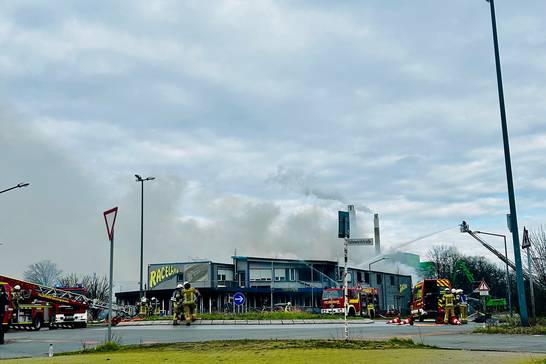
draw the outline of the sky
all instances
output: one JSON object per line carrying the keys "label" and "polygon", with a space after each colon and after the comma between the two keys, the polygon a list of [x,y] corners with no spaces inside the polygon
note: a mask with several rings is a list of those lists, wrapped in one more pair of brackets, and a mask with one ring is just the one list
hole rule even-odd
{"label": "sky", "polygon": [[[0,188],[7,188],[24,181],[31,186],[0,194],[0,246],[1,274],[20,276],[29,264],[45,259],[55,261],[64,272],[108,274],[109,248],[102,211],[119,206],[115,238],[115,280],[126,289],[137,287],[140,253],[140,187],[133,174],[157,177],[144,185],[144,264],[206,259],[226,263],[235,252],[239,255],[334,260],[343,257],[342,240],[337,238],[337,212],[355,204],[361,237],[373,236],[373,212],[379,213],[383,248],[388,249],[433,232],[446,230],[403,248],[425,258],[427,249],[436,244],[455,245],[462,253],[496,259],[470,237],[459,232],[458,225],[465,218],[473,229],[508,234],[505,214],[509,213],[490,18],[489,3],[480,0],[440,1],[194,1],[3,1],[0,7]],[[496,8],[519,225],[535,228],[546,221],[546,33],[546,2],[535,0],[518,3],[496,0]],[[350,252],[352,265],[362,264],[373,255],[373,248],[354,247]],[[500,249],[503,240],[487,240]]]}

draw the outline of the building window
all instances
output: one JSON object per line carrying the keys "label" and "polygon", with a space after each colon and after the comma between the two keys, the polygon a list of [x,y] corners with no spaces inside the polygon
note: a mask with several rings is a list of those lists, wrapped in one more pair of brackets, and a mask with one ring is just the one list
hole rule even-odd
{"label": "building window", "polygon": [[296,281],[296,269],[294,268],[290,268],[289,270],[288,268],[289,274],[289,280],[292,281]]}
{"label": "building window", "polygon": [[182,273],[178,273],[177,276],[177,282],[184,282],[184,274]]}
{"label": "building window", "polygon": [[380,274],[376,274],[377,284],[382,284],[382,275]]}
{"label": "building window", "polygon": [[286,281],[287,279],[286,273],[286,269],[275,269],[275,281]]}
{"label": "building window", "polygon": [[362,272],[358,271],[357,274],[357,282],[362,282]]}
{"label": "building window", "polygon": [[251,269],[249,275],[250,273],[250,280],[253,281],[271,281],[272,276],[271,273],[271,269],[267,268],[268,269]]}
{"label": "building window", "polygon": [[370,274],[369,272],[365,272],[364,275],[364,282],[368,284],[370,284]]}
{"label": "building window", "polygon": [[226,281],[226,275],[224,274],[218,274],[218,281]]}
{"label": "building window", "polygon": [[390,277],[390,285],[393,286],[394,284],[394,277],[392,274]]}

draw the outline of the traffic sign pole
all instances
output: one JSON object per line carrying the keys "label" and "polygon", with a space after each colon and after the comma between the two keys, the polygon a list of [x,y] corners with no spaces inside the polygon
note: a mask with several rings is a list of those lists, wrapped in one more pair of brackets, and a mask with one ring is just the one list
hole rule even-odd
{"label": "traffic sign pole", "polygon": [[112,306],[113,284],[113,265],[114,243],[114,234],[112,231],[110,242],[110,264],[109,287],[109,309],[108,332],[108,342],[111,342],[112,338],[111,334],[112,318]]}
{"label": "traffic sign pole", "polygon": [[[111,209],[104,212],[103,214],[107,229],[108,236],[110,241],[110,265],[109,288],[109,298],[108,329],[107,333],[108,337],[108,342],[111,342],[112,338],[111,332],[112,320],[112,307],[113,285],[113,264],[114,242],[114,228],[117,215],[118,207],[115,207]],[[110,226],[108,217],[113,215],[111,226]]]}
{"label": "traffic sign pole", "polygon": [[348,302],[348,271],[347,267],[348,257],[348,236],[344,240],[344,336],[345,340],[348,340],[348,325],[347,318],[349,305]]}

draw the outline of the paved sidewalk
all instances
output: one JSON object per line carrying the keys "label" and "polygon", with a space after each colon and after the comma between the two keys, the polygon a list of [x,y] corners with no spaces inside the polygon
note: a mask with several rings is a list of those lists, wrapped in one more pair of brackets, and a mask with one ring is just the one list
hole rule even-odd
{"label": "paved sidewalk", "polygon": [[[343,324],[345,320],[329,320],[323,319],[325,320],[197,320],[191,324],[194,325],[292,325],[299,324],[297,325],[306,324]],[[136,326],[159,325],[172,325],[172,320],[157,320],[149,321],[144,320],[140,321],[129,321],[121,322],[116,326]],[[347,320],[352,325],[370,324],[375,322],[369,319],[359,319],[357,320]]]}

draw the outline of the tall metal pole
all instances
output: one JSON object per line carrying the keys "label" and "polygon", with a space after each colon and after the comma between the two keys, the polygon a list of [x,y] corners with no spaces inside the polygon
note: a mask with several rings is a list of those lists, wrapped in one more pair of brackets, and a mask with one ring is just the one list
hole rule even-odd
{"label": "tall metal pole", "polygon": [[271,276],[270,295],[270,308],[271,312],[273,312],[274,306],[274,301],[273,303],[274,297],[273,291],[274,289],[274,264],[272,259],[271,264]]}
{"label": "tall metal pole", "polygon": [[511,294],[511,286],[509,272],[508,260],[507,249],[507,245],[506,236],[503,235],[504,241],[505,251],[505,255],[507,259],[506,264],[506,270],[507,290],[508,301],[510,316],[513,316],[513,312]]}
{"label": "tall metal pole", "polygon": [[349,336],[348,328],[348,324],[347,320],[349,304],[348,301],[348,271],[347,267],[348,259],[348,238],[345,238],[344,241],[344,336],[345,340],[348,340]]}
{"label": "tall metal pole", "polygon": [[530,246],[525,249],[527,250],[528,268],[529,280],[530,290],[531,310],[532,316],[535,321],[536,319],[535,301],[534,294],[534,287],[532,267],[532,261],[531,257]]}
{"label": "tall metal pole", "polygon": [[111,332],[112,318],[112,307],[113,285],[113,264],[114,242],[114,236],[113,227],[112,229],[112,236],[110,242],[111,242],[110,251],[110,266],[109,289],[109,297],[108,330],[108,342],[111,342],[112,338]]}
{"label": "tall metal pole", "polygon": [[504,98],[501,69],[497,32],[496,19],[495,15],[494,0],[486,0],[490,3],[491,17],[495,57],[497,78],[499,101],[505,160],[507,182],[511,221],[511,229],[513,240],[516,271],[516,279],[521,322],[522,326],[528,326],[529,324],[522,267],[521,255],[520,251],[516,207],[512,173],[508,134]]}
{"label": "tall metal pole", "polygon": [[139,278],[140,284],[140,299],[142,299],[143,295],[143,216],[144,200],[143,202],[144,196],[144,180],[141,180],[141,233],[141,244],[140,265],[140,274]]}

